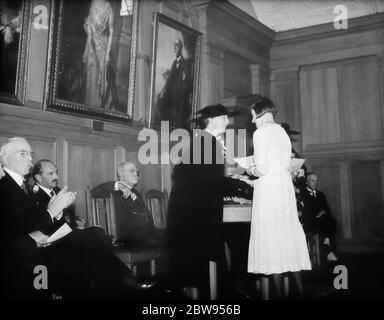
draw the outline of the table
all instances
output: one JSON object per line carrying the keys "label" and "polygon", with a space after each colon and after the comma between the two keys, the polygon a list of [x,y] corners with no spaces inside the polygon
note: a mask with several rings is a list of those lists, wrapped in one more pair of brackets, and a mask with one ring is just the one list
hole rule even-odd
{"label": "table", "polygon": [[252,205],[235,205],[230,204],[232,205],[224,205],[223,216],[223,223],[240,222],[249,222],[251,221],[252,211]]}

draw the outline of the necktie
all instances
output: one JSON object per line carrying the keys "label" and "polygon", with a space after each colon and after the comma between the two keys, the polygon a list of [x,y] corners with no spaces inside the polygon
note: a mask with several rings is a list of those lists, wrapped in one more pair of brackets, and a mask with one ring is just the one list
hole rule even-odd
{"label": "necktie", "polygon": [[25,184],[25,182],[24,180],[21,186],[21,187],[24,192],[24,193],[28,195],[28,189]]}
{"label": "necktie", "polygon": [[311,196],[316,197],[316,195],[315,191],[310,191]]}
{"label": "necktie", "polygon": [[55,193],[52,189],[50,193],[51,198],[53,198],[55,195]]}

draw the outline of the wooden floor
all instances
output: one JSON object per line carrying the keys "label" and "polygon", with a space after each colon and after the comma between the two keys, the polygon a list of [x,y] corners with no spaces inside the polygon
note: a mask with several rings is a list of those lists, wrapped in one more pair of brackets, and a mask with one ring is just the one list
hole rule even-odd
{"label": "wooden floor", "polygon": [[[348,272],[348,289],[336,290],[333,285],[334,280],[337,275],[333,273],[335,265],[325,264],[318,269],[302,272],[305,290],[305,297],[300,297],[294,284],[293,279],[290,282],[290,291],[289,296],[284,300],[348,300],[363,299],[368,300],[375,299],[384,300],[384,254],[349,254],[339,254],[339,260],[338,265],[346,265]],[[220,300],[261,300],[261,292],[256,287],[256,277],[247,273],[240,278],[235,279],[231,274],[227,274],[224,279],[218,293]],[[188,298],[180,292],[171,291],[167,290],[166,282],[167,270],[160,267],[160,273],[157,277],[157,289],[142,299],[165,300],[187,300]],[[273,298],[273,288],[271,288],[271,294]]]}

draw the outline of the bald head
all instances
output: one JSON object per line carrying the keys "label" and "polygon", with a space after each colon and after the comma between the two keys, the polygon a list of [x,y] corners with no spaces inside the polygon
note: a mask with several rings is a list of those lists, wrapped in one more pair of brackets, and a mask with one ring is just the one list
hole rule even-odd
{"label": "bald head", "polygon": [[181,56],[183,48],[183,45],[181,40],[180,39],[176,39],[173,44],[174,46],[174,53],[176,57],[176,58],[180,56]]}
{"label": "bald head", "polygon": [[32,159],[33,161],[33,153],[29,144],[26,139],[19,137],[10,138],[0,149],[0,158],[3,166],[17,173],[22,176],[24,176],[30,172],[30,170],[33,166]]}
{"label": "bald head", "polygon": [[133,187],[138,183],[139,179],[139,175],[138,170],[135,164],[130,162],[124,162],[119,164],[117,169],[117,173],[119,180],[127,184],[132,187]]}

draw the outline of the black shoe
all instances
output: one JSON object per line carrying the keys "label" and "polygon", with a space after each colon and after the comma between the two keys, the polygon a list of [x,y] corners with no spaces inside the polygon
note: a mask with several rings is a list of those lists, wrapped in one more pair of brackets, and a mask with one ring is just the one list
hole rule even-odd
{"label": "black shoe", "polygon": [[136,287],[136,290],[141,291],[146,291],[152,288],[156,285],[157,281],[154,281],[150,282],[146,282],[138,283]]}

